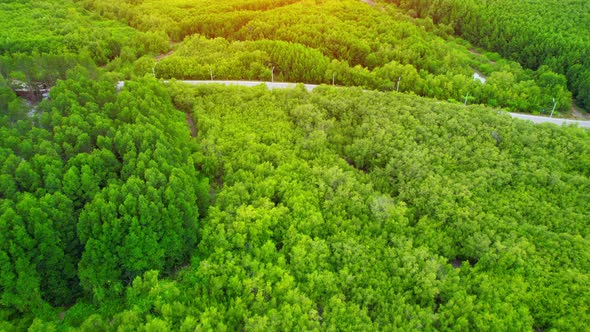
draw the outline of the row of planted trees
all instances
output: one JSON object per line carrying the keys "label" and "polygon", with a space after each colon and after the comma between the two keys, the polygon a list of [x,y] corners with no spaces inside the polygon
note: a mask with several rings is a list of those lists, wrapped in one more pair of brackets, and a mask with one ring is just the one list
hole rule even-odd
{"label": "row of planted trees", "polygon": [[[551,107],[553,98],[557,100],[559,111],[569,111],[572,99],[564,76],[554,73],[550,67],[540,68],[536,71],[524,70],[518,63],[502,60],[491,54],[479,55],[470,53],[466,42],[453,38],[449,26],[433,24],[432,19],[413,19],[392,5],[380,4],[381,10],[358,1],[330,1],[314,3],[303,1],[237,3],[217,3],[197,2],[190,6],[180,2],[168,2],[164,5],[153,6],[146,3],[130,4],[109,1],[103,2],[83,1],[84,5],[108,17],[115,16],[134,27],[154,33],[167,33],[171,39],[181,43],[174,55],[161,60],[156,67],[157,77],[183,79],[228,79],[269,80],[274,76],[278,80],[311,83],[333,83],[382,90],[394,90],[401,75],[400,91],[446,100],[463,101],[468,92],[472,103],[482,103],[497,107],[506,107],[515,111],[539,113]],[[153,62],[146,58],[130,66],[119,69],[127,75],[152,73]],[[491,77],[489,84],[479,87],[471,78],[476,69]],[[551,76],[551,80],[541,79],[542,75]],[[179,16],[179,10],[188,14]]]}
{"label": "row of planted trees", "polygon": [[529,3],[497,0],[484,4],[478,1],[464,0],[394,1],[389,1],[422,17],[430,17],[435,23],[452,26],[457,34],[479,46],[499,53],[522,64],[526,68],[536,69],[542,66],[548,66],[552,70],[567,77],[568,87],[573,94],[578,104],[583,107],[590,105],[590,63],[588,55],[590,51],[590,34],[587,27],[590,23],[590,16],[587,3],[576,1],[564,1],[546,0]]}
{"label": "row of planted trees", "polygon": [[565,78],[552,72],[547,68],[541,68],[535,73],[530,73],[513,64],[505,63],[500,71],[491,72],[484,82],[474,79],[472,73],[442,74],[435,75],[424,70],[418,71],[411,65],[394,61],[372,70],[359,66],[352,67],[347,61],[331,60],[320,52],[302,45],[279,41],[232,42],[219,38],[212,40],[201,37],[195,37],[186,40],[174,54],[157,62],[149,58],[143,58],[137,61],[134,68],[135,73],[140,75],[154,72],[157,78],[167,79],[206,80],[212,79],[225,80],[245,80],[279,81],[358,86],[369,89],[405,92],[438,99],[463,102],[487,104],[496,107],[505,107],[512,110],[539,113],[552,107],[554,97],[561,110],[567,109],[572,95],[565,88]]}

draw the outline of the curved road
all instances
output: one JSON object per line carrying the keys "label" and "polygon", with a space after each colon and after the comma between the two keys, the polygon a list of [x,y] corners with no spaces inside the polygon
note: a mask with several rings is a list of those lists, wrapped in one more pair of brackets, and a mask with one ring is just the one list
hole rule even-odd
{"label": "curved road", "polygon": [[574,120],[565,119],[559,118],[552,118],[537,116],[523,114],[515,113],[510,113],[511,116],[515,118],[531,121],[535,123],[552,123],[558,125],[564,125],[562,124],[571,125],[576,124],[582,128],[590,128],[590,121]]}
{"label": "curved road", "polygon": [[[234,85],[251,87],[265,84],[270,89],[278,89],[293,88],[297,85],[296,83],[274,82],[250,81],[228,81],[206,80],[179,80],[176,82],[181,82],[192,85],[213,84]],[[571,125],[576,124],[582,128],[590,128],[590,121],[573,120],[558,118],[552,118],[515,113],[508,113],[514,118],[531,121],[536,124],[543,123],[552,123],[558,125]],[[320,85],[308,84],[303,84],[308,91],[311,91]],[[117,86],[120,88],[124,85],[124,82],[119,82]]]}

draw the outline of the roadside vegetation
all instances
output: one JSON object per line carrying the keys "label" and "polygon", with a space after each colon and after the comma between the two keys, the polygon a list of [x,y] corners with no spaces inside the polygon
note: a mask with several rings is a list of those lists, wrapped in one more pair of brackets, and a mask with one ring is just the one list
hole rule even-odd
{"label": "roadside vegetation", "polygon": [[[348,1],[249,0],[216,2],[196,0],[44,1],[6,1],[0,4],[0,111],[0,331],[295,331],[302,330],[583,331],[590,323],[587,307],[590,302],[590,131],[571,126],[539,125],[514,119],[497,107],[536,113],[557,103],[569,108],[571,81],[568,74],[548,65],[530,69],[477,48],[456,36],[456,25],[403,3]],[[174,79],[211,79],[274,80],[325,84],[308,93],[303,86],[282,90],[215,85],[187,86]],[[474,70],[487,77],[485,84],[472,78]],[[48,97],[40,93],[51,86]]]}
{"label": "roadside vegetation", "polygon": [[[177,52],[159,62],[155,68],[157,77],[186,79],[243,79],[272,80],[311,83],[320,83],[356,86],[384,91],[400,91],[439,99],[472,104],[484,104],[521,112],[538,114],[551,109],[555,97],[559,111],[570,111],[571,94],[568,90],[565,77],[544,67],[536,71],[523,69],[517,62],[504,60],[496,54],[473,54],[469,43],[454,37],[452,28],[446,25],[435,25],[431,19],[414,19],[392,5],[383,3],[374,6],[355,0],[329,0],[319,1],[299,0],[277,1],[230,1],[218,2],[177,0],[173,1],[149,0],[134,2],[81,0],[83,6],[110,18],[115,18],[142,31],[167,35],[175,42],[180,42]],[[140,59],[133,68],[126,69],[129,74],[151,74],[156,61],[151,57]],[[472,78],[476,70],[489,78],[485,84]]]}
{"label": "roadside vegetation", "polygon": [[560,1],[555,0],[529,1],[492,0],[484,2],[473,0],[413,0],[407,1],[387,0],[405,9],[413,16],[430,19],[438,25],[452,27],[456,34],[483,48],[497,52],[508,58],[521,63],[525,68],[551,70],[567,77],[569,87],[579,105],[586,108],[590,107],[590,25],[590,2],[570,0]]}

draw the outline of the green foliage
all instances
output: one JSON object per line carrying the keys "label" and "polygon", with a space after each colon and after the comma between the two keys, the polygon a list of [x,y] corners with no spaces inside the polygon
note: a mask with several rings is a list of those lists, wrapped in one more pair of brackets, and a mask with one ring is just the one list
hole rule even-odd
{"label": "green foliage", "polygon": [[[409,15],[389,4],[344,0],[233,0],[221,2],[185,0],[65,1],[3,1],[0,10],[0,146],[0,330],[61,331],[142,331],[459,330],[469,331],[584,330],[590,325],[589,304],[590,133],[579,128],[525,123],[483,106],[462,106],[463,101],[534,112],[551,106],[553,97],[564,110],[571,99],[566,83],[583,97],[585,63],[563,65],[537,56],[523,63],[535,72],[492,53],[477,54],[467,42],[450,36],[453,28],[477,37],[472,1],[396,1]],[[311,94],[303,88],[270,91],[265,87],[186,86],[173,81],[166,86],[150,77],[153,69],[157,78],[278,80],[358,86],[354,88],[319,87]],[[512,34],[526,29],[494,20]],[[488,77],[485,85],[472,79],[474,69]],[[531,48],[508,57],[536,54]],[[37,103],[46,87],[52,87],[48,97]],[[179,42],[168,55],[169,39]],[[490,1],[490,12],[504,1]],[[117,86],[120,78],[135,78]]]}
{"label": "green foliage", "polygon": [[572,0],[562,1],[553,0],[533,1],[519,1],[497,0],[483,2],[474,0],[431,0],[409,1],[389,0],[402,8],[415,10],[420,17],[431,17],[434,23],[453,26],[457,34],[483,48],[496,51],[509,58],[517,61],[527,68],[535,69],[545,66],[556,72],[568,76],[568,86],[581,106],[590,106],[590,61],[588,55],[590,51],[590,34],[587,28],[590,24],[590,6],[588,2]]}
{"label": "green foliage", "polygon": [[[481,107],[466,107],[405,95],[323,87],[310,94],[301,87],[282,91],[211,86],[188,87],[173,83],[167,91],[152,79],[127,83],[120,93],[108,79],[87,80],[80,69],[68,75],[77,78],[59,82],[33,118],[41,127],[3,127],[2,172],[7,182],[0,220],[3,318],[34,329],[72,326],[80,329],[163,330],[444,330],[577,329],[589,323],[584,309],[589,297],[587,236],[590,139],[586,130],[524,123]],[[192,140],[184,112],[173,110],[173,105],[190,113],[198,136]],[[51,308],[75,303],[59,322]],[[197,169],[213,180],[211,192]]]}
{"label": "green foliage", "polygon": [[102,20],[81,10],[70,1],[63,1],[46,0],[42,1],[3,1],[0,5],[0,54],[13,53],[29,53],[34,52],[55,54],[69,52],[84,52],[88,54],[98,63],[104,63],[118,55],[122,44],[134,37],[134,31],[116,22]]}
{"label": "green foliage", "polygon": [[214,181],[213,202],[198,230],[200,242],[190,264],[177,272],[174,278],[160,278],[156,270],[137,276],[125,292],[125,302],[117,313],[88,317],[82,327],[109,321],[112,329],[133,330],[483,330],[580,329],[589,322],[584,308],[588,300],[587,254],[588,186],[588,132],[579,129],[531,125],[480,107],[463,107],[402,95],[366,92],[356,89],[320,88],[310,95],[301,88],[283,91],[209,86],[189,87],[174,84],[169,88],[175,105],[192,109],[201,149],[192,155]]}
{"label": "green foliage", "polygon": [[[273,77],[276,81],[335,84],[387,91],[396,90],[444,100],[464,100],[468,93],[470,103],[483,104],[524,112],[538,113],[553,106],[552,99],[556,97],[560,111],[570,111],[571,95],[567,89],[565,79],[545,68],[540,73],[524,70],[516,63],[504,60],[492,61],[486,57],[471,53],[465,42],[450,36],[448,26],[434,24],[431,19],[412,19],[393,6],[384,4],[373,7],[358,1],[306,1],[253,1],[246,4],[242,1],[221,2],[176,0],[172,1],[152,0],[134,4],[117,1],[100,1],[86,0],[81,2],[87,7],[108,17],[115,17],[143,31],[166,33],[175,41],[181,42],[174,53],[166,56],[155,64],[140,58],[134,65],[134,74],[141,76],[155,72],[157,78],[234,80],[238,79],[270,81]],[[485,84],[474,81],[472,74],[477,70],[493,75],[510,76],[512,79],[492,80]],[[546,72],[557,77],[550,86],[538,76]]]}
{"label": "green foliage", "polygon": [[[84,295],[99,303],[120,294],[135,276],[151,269],[158,269],[167,275],[177,266],[186,262],[197,241],[198,207],[207,205],[196,200],[207,198],[207,182],[202,180],[190,157],[196,146],[190,140],[184,114],[175,110],[162,87],[153,80],[129,84],[118,94],[112,81],[103,77],[94,82],[84,77],[85,71],[80,68],[67,74],[75,78],[58,82],[51,92],[51,99],[42,102],[35,113],[16,125],[27,122],[40,124],[20,130],[9,126],[2,127],[1,137],[3,158],[0,227],[1,296],[2,306],[15,317],[32,313],[39,317],[50,306],[70,305]],[[38,321],[33,324],[42,330]]]}

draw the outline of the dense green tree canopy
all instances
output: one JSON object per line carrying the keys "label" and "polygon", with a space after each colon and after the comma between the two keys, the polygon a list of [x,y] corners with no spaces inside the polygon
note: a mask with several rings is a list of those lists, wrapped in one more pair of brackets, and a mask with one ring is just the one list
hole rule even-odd
{"label": "dense green tree canopy", "polygon": [[174,109],[166,91],[155,81],[130,83],[120,92],[116,91],[114,82],[106,77],[95,81],[87,79],[82,68],[78,66],[77,73],[71,72],[72,79],[61,81],[52,89],[50,100],[43,101],[35,112],[17,116],[18,121],[3,115],[1,138],[3,158],[0,225],[2,236],[0,255],[2,259],[1,301],[3,317],[47,317],[51,307],[68,306],[83,297],[98,303],[122,293],[135,277],[153,268],[168,274],[187,260],[196,244],[199,208],[207,205],[207,181],[200,176],[189,156],[197,147],[191,142],[184,114]]}
{"label": "dense green tree canopy", "polygon": [[[494,0],[485,9],[471,1],[431,1],[239,0],[216,2],[201,0],[91,0],[69,1],[44,0],[0,2],[0,331],[294,331],[305,330],[348,331],[584,331],[590,324],[590,131],[572,126],[539,125],[514,119],[496,107],[538,113],[553,106],[554,97],[561,111],[569,109],[573,91],[581,101],[585,61],[572,64],[560,56],[552,60],[539,45],[537,20],[525,27],[521,19],[554,3],[550,0],[516,3]],[[188,86],[174,79],[281,80],[322,84],[311,93],[301,87],[272,91],[263,85],[249,88],[214,85]],[[549,25],[562,33],[568,55],[578,49],[575,40],[584,40],[585,13],[561,30],[562,15]],[[520,32],[532,42],[510,54],[497,41]],[[455,34],[503,54],[516,62],[471,46]],[[477,43],[477,23],[490,32],[489,39]],[[585,4],[566,0],[567,7],[584,9]],[[488,78],[484,83],[472,78],[474,71]],[[513,16],[499,10],[504,5],[514,10]],[[482,13],[490,13],[491,22],[480,21]]]}
{"label": "dense green tree canopy", "polygon": [[[118,95],[113,87],[101,102],[92,91],[114,85],[106,81],[69,81],[59,83],[37,117],[43,127],[5,130],[2,240],[4,318],[22,316],[21,323],[51,324],[51,307],[77,302],[58,325],[82,327],[103,324],[107,328],[220,329],[234,330],[353,329],[579,329],[589,323],[583,311],[588,299],[588,240],[590,147],[587,130],[523,123],[481,107],[463,107],[397,94],[364,92],[358,89],[322,88],[311,94],[300,89],[272,92],[263,87],[251,89],[208,86],[190,88],[175,84],[167,92],[152,80],[126,86]],[[85,126],[81,113],[90,121],[106,121],[105,125],[91,125],[87,144],[82,133],[59,139],[64,123],[78,116],[76,128]],[[195,123],[198,145],[192,142],[184,113],[171,109],[172,105],[189,113]],[[46,137],[47,142],[27,151],[26,141]],[[87,91],[85,104],[66,96],[75,88],[80,96]],[[210,193],[197,171],[213,180]],[[57,262],[71,262],[70,267],[55,269]]]}
{"label": "dense green tree canopy", "polygon": [[[559,111],[570,111],[571,97],[564,77],[545,67],[535,72],[523,69],[519,64],[497,58],[495,54],[483,55],[472,52],[468,43],[452,36],[450,25],[435,25],[431,19],[415,19],[404,14],[394,6],[383,3],[373,6],[354,0],[225,1],[221,3],[202,0],[177,0],[173,1],[149,0],[136,3],[109,0],[103,1],[81,0],[85,6],[110,18],[115,17],[140,30],[152,33],[166,33],[174,42],[180,42],[175,53],[158,61],[145,58],[139,60],[131,71],[141,75],[155,71],[157,77],[184,79],[241,79],[270,81],[273,76],[276,80],[309,83],[334,83],[338,85],[355,86],[386,91],[397,90],[445,100],[462,101],[467,97],[469,103],[480,103],[530,113],[539,113],[551,108],[553,97],[557,100]],[[475,71],[490,78],[484,85],[472,78]],[[547,73],[557,77],[549,82],[538,77]]]}
{"label": "dense green tree canopy", "polygon": [[503,0],[489,0],[484,2],[473,0],[387,0],[422,17],[430,17],[435,23],[452,26],[458,35],[484,48],[496,51],[511,59],[518,61],[526,67],[536,69],[542,66],[547,66],[556,72],[567,76],[569,86],[580,106],[590,107],[590,31],[590,3],[586,1],[568,0],[519,1]]}

